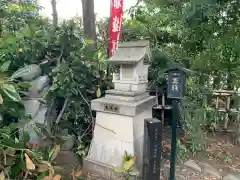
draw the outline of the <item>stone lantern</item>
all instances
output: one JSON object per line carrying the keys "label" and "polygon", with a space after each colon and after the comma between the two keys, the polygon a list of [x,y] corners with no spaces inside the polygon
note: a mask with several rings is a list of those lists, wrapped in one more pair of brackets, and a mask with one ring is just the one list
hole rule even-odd
{"label": "stone lantern", "polygon": [[93,137],[90,149],[88,155],[84,161],[84,168],[88,171],[102,176],[106,179],[118,179],[113,169],[122,166],[122,157],[125,151],[129,154],[136,156],[136,162],[138,173],[142,171],[143,158],[144,130],[144,119],[148,118],[152,118],[152,107],[155,103],[155,97],[150,95],[146,90],[148,82],[148,69],[151,56],[148,41],[136,41],[134,42],[128,42],[120,43],[118,48],[113,56],[109,59],[109,63],[121,66],[120,67],[120,72],[113,74],[114,89],[108,90],[107,89],[105,97],[93,100],[91,103],[92,110],[96,111],[96,119]]}

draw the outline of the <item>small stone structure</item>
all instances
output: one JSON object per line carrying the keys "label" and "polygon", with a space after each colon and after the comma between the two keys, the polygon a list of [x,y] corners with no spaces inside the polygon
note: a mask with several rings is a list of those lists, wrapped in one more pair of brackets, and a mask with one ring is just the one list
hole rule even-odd
{"label": "small stone structure", "polygon": [[[45,101],[45,96],[48,92],[51,87],[51,83],[50,79],[47,75],[43,75],[42,70],[39,65],[33,64],[31,64],[24,68],[28,69],[28,72],[24,73],[24,75],[22,78],[23,81],[29,83],[30,85],[29,89],[25,93],[25,97],[22,98],[26,113],[30,115],[31,119],[27,124],[25,127],[25,130],[28,130],[30,137],[30,143],[36,144],[37,143],[41,145],[41,147],[48,147],[50,142],[46,141],[42,142],[41,137],[37,136],[35,123],[46,126],[49,130],[50,131],[49,127],[47,125],[47,121],[51,121],[53,122],[48,122],[48,124],[54,122],[52,121],[56,120],[57,115],[56,108],[52,106],[51,112],[48,118],[46,117],[48,113],[47,113],[49,109],[45,103],[41,103]],[[61,145],[61,149],[62,151],[66,151],[70,150],[73,146],[74,144],[74,140],[73,136],[69,135],[67,130],[63,130],[61,131],[62,135],[66,140],[66,142]],[[23,121],[24,124],[24,120],[19,120]],[[22,129],[19,130],[22,131]]]}
{"label": "small stone structure", "polygon": [[30,115],[31,119],[31,121],[27,124],[25,128],[27,128],[30,135],[30,143],[40,143],[39,137],[38,137],[36,132],[36,128],[34,128],[35,124],[36,123],[44,125],[46,123],[45,121],[46,117],[45,117],[47,110],[47,106],[40,101],[44,101],[45,94],[47,93],[50,87],[50,80],[48,76],[46,75],[42,75],[42,71],[39,65],[33,64],[31,64],[24,68],[28,68],[29,70],[22,78],[23,81],[27,82],[31,85],[30,86],[27,92],[25,92],[25,96],[23,99],[23,103],[26,110],[26,113]]}
{"label": "small stone structure", "polygon": [[[29,142],[33,144],[39,143],[41,148],[48,147],[52,141],[48,140],[42,140],[42,136],[40,138],[36,132],[35,124],[37,123],[41,125],[47,126],[47,121],[52,121],[56,120],[57,114],[55,108],[52,108],[50,115],[47,120],[46,118],[49,108],[45,103],[41,103],[45,101],[45,96],[48,92],[51,87],[50,79],[47,75],[43,75],[42,71],[39,65],[33,64],[24,67],[30,70],[22,77],[23,82],[28,82],[31,86],[25,94],[25,97],[23,97],[23,103],[25,107],[26,112],[31,116],[31,120],[25,126],[25,130],[27,130],[30,136]],[[81,167],[81,163],[78,157],[73,153],[75,152],[70,151],[74,144],[74,137],[69,134],[66,128],[61,131],[62,136],[66,139],[65,143],[61,144],[61,150],[58,155],[56,159],[56,165],[61,167],[61,174],[65,176],[69,177],[71,173],[74,168],[78,169]],[[20,128],[20,132],[24,131]],[[24,120],[19,120],[24,122],[25,124]]]}
{"label": "small stone structure", "polygon": [[135,42],[130,42],[120,43],[118,48],[113,57],[109,58],[109,63],[117,65],[120,65],[120,74],[113,74],[114,89],[106,91],[106,96],[102,98],[93,100],[91,103],[92,110],[96,110],[96,120],[93,138],[89,153],[84,162],[84,168],[89,172],[97,174],[106,179],[118,179],[118,177],[114,171],[113,168],[121,167],[122,163],[122,157],[125,151],[129,154],[137,156],[137,169],[141,174],[142,170],[143,158],[144,123],[144,119],[152,117],[152,107],[155,102],[155,96],[149,96],[149,95],[146,89],[148,84],[148,69],[151,58],[150,50],[148,41],[137,41]]}

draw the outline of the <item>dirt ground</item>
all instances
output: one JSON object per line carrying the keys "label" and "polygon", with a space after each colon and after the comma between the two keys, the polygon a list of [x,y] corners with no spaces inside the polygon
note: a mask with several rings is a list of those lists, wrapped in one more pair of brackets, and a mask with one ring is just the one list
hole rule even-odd
{"label": "dirt ground", "polygon": [[[185,176],[189,175],[189,169],[185,169],[184,162],[189,159],[193,160],[196,162],[200,162],[210,166],[218,171],[221,176],[225,176],[227,174],[231,173],[235,173],[240,174],[240,146],[238,145],[234,145],[233,138],[231,133],[219,132],[218,132],[214,134],[210,133],[206,136],[206,150],[207,151],[198,153],[194,156],[190,155],[187,158],[187,159],[180,163],[178,162],[176,170],[176,174],[180,174],[181,176]],[[162,165],[162,178],[163,180],[168,179],[169,175],[170,162],[169,159],[165,159],[163,164]],[[169,127],[165,127],[163,133],[163,143],[169,145],[170,145],[171,137],[171,130]],[[179,131],[178,132],[178,137],[179,137],[183,136],[183,132]],[[201,178],[194,178],[196,179],[207,179],[209,178],[203,177]]]}

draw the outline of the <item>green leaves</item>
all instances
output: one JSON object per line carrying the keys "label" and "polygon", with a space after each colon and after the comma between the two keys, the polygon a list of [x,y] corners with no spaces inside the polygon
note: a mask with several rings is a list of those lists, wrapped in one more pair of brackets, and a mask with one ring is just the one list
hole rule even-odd
{"label": "green leaves", "polygon": [[91,45],[95,42],[92,40],[84,40],[85,44],[87,45]]}
{"label": "green leaves", "polygon": [[49,159],[48,157],[49,161],[53,161],[57,156],[60,151],[60,145],[56,145],[51,151],[49,154]]}
{"label": "green leaves", "polygon": [[134,156],[128,155],[126,151],[125,150],[124,156],[122,158],[122,166],[119,168],[115,168],[115,170],[114,168],[115,172],[121,173],[126,172],[130,172],[133,168],[135,164],[136,160],[136,156]]}
{"label": "green leaves", "polygon": [[12,100],[17,102],[22,100],[21,99],[21,98],[19,94],[14,86],[15,85],[9,84],[3,84],[2,90],[5,94],[6,96]]}
{"label": "green leaves", "polygon": [[5,62],[4,62],[0,68],[0,69],[2,72],[6,72],[8,69],[11,63],[11,61],[7,61]]}

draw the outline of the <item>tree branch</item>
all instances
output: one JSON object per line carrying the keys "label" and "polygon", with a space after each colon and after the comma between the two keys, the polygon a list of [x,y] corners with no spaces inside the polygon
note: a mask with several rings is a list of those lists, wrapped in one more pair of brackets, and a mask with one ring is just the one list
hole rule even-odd
{"label": "tree branch", "polygon": [[134,6],[132,6],[128,9],[123,12],[124,13],[131,11],[130,10],[135,8],[136,7],[140,4],[141,1],[142,3],[142,0],[138,0]]}
{"label": "tree branch", "polygon": [[58,124],[63,115],[64,112],[67,106],[68,102],[68,98],[66,98],[64,102],[63,108],[61,110],[56,121],[56,124]]}

